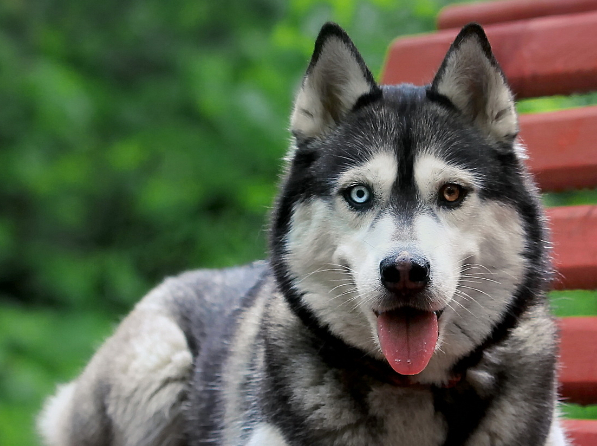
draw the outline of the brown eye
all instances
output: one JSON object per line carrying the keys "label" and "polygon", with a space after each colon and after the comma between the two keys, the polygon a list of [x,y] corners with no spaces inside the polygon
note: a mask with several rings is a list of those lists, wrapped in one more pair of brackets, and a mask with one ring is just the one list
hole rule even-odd
{"label": "brown eye", "polygon": [[461,186],[457,184],[453,183],[447,183],[440,188],[439,193],[439,199],[441,203],[448,205],[455,205],[460,203],[466,194],[466,190]]}

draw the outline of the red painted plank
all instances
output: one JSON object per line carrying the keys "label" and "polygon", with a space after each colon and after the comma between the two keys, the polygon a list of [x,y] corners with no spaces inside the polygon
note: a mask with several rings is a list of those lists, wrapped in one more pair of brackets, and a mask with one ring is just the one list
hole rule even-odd
{"label": "red painted plank", "polygon": [[437,24],[439,29],[459,28],[470,22],[474,21],[484,25],[517,20],[530,19],[540,17],[585,12],[597,10],[597,0],[507,0],[479,3],[450,5],[442,9],[438,15]]}
{"label": "red painted plank", "polygon": [[[597,12],[548,17],[530,20],[492,25],[485,27],[497,58],[505,72],[514,91],[518,98],[591,91],[597,88]],[[382,83],[389,84],[408,82],[420,85],[429,83],[432,79],[451,43],[457,34],[457,30],[452,29],[430,34],[397,39],[391,44],[382,76]]]}
{"label": "red painted plank", "polygon": [[563,420],[563,426],[567,433],[567,437],[571,440],[574,446],[593,446],[597,445],[597,420]]}
{"label": "red painted plank", "polygon": [[563,426],[572,445],[577,446],[593,446],[597,445],[597,420],[571,420],[563,420]]}
{"label": "red painted plank", "polygon": [[556,289],[597,289],[597,206],[585,205],[575,206],[550,208],[546,211],[551,224],[554,249],[554,262],[559,274],[556,278],[554,285]]}
{"label": "red painted plank", "polygon": [[561,368],[560,373],[561,393],[565,401],[584,405],[597,403],[597,317],[567,317],[559,320],[561,333],[560,356]]}
{"label": "red painted plank", "polygon": [[551,191],[597,187],[597,106],[520,116],[521,136],[523,142],[527,145],[529,157],[528,164],[542,190]]}

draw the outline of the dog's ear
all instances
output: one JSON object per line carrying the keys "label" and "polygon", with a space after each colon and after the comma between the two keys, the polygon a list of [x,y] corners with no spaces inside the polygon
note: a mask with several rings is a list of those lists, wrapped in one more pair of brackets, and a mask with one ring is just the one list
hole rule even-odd
{"label": "dog's ear", "polygon": [[505,77],[492,52],[491,47],[484,31],[480,25],[474,23],[465,26],[458,35],[447,54],[431,85],[431,91],[447,98],[465,117],[473,122],[487,135],[500,142],[512,143],[518,132],[518,120],[513,97]]}
{"label": "dog's ear", "polygon": [[354,45],[344,30],[334,23],[326,23],[322,28],[316,41],[314,52],[299,91],[296,98],[291,119],[291,130],[298,139],[310,138],[321,136],[336,126],[357,103],[361,98],[381,93],[379,88]]}

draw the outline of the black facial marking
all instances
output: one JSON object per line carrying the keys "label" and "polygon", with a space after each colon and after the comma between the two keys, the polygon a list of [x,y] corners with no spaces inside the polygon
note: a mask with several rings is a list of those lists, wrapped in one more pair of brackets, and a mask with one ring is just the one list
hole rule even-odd
{"label": "black facial marking", "polygon": [[382,93],[380,89],[376,87],[376,89],[360,97],[355,104],[352,111],[354,112],[371,104],[381,99],[382,97]]}
{"label": "black facial marking", "polygon": [[428,86],[425,90],[425,93],[428,100],[443,107],[452,112],[457,113],[457,110],[453,103],[445,96],[432,89]]}

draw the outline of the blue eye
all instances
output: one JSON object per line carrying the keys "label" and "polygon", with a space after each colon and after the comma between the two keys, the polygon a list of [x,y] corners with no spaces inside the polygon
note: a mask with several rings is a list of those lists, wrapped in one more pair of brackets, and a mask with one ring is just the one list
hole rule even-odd
{"label": "blue eye", "polygon": [[347,190],[345,196],[348,202],[354,206],[361,206],[366,204],[370,202],[372,198],[372,194],[370,190],[367,186],[361,185],[357,185],[352,187]]}

